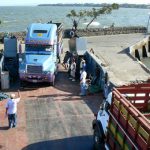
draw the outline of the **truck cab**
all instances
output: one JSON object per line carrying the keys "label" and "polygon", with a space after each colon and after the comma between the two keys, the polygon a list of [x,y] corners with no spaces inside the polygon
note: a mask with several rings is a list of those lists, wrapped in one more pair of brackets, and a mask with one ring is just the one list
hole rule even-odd
{"label": "truck cab", "polygon": [[62,50],[62,42],[60,42],[60,38],[62,39],[62,36],[60,37],[59,36],[62,31],[58,25],[54,23],[49,23],[45,24],[39,23],[32,23],[28,28],[28,30],[25,42],[25,52],[20,55],[19,60],[19,72],[20,80],[23,81],[31,82],[35,83],[40,82],[47,82],[51,84],[52,85],[54,85],[55,80],[55,76],[57,72],[57,65],[58,61],[57,60],[60,47]]}

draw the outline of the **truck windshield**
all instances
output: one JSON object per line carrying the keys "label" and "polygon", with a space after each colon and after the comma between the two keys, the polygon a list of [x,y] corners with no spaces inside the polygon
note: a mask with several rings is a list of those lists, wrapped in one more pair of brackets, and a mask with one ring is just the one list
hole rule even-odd
{"label": "truck windshield", "polygon": [[38,53],[42,52],[40,53],[47,52],[48,53],[52,51],[53,50],[53,46],[49,45],[26,45],[26,52],[40,52]]}

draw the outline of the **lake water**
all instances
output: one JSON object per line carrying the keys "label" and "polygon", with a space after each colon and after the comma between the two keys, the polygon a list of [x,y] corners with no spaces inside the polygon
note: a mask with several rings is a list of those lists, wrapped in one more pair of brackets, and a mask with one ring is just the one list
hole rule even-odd
{"label": "lake water", "polygon": [[[53,22],[61,22],[63,23],[65,28],[71,28],[72,24],[71,25],[71,20],[66,17],[66,15],[70,10],[74,9],[78,11],[81,10],[88,10],[93,8],[91,7],[75,7],[47,6],[43,7],[45,6],[37,7],[39,6],[29,7],[30,6],[23,7],[17,6],[19,7],[0,7],[0,21],[1,19],[2,23],[0,26],[0,32],[10,32],[21,31],[25,31],[28,25],[34,22],[36,22],[40,21],[44,23],[45,22],[49,22],[47,21],[53,20]],[[148,15],[148,14],[150,10],[146,9],[128,8],[121,8],[118,10],[113,11],[111,15],[105,15],[98,17],[93,27],[108,27],[113,23],[117,26],[147,26],[149,16]],[[79,25],[79,28],[84,28],[89,20],[89,18],[86,20],[82,20]]]}

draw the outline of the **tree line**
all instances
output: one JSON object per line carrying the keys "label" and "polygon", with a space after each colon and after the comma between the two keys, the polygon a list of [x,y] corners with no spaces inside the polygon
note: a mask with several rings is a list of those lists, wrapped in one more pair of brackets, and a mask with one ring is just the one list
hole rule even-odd
{"label": "tree line", "polygon": [[[65,6],[71,7],[69,6],[83,7],[103,7],[110,4],[105,3],[100,4],[90,3],[86,3],[80,4],[76,3],[72,4],[66,4],[58,3],[56,4],[40,4],[37,6],[62,6],[67,7]],[[150,7],[150,5],[142,4],[131,4],[126,3],[118,5],[121,7],[119,8],[138,8],[149,9]]]}

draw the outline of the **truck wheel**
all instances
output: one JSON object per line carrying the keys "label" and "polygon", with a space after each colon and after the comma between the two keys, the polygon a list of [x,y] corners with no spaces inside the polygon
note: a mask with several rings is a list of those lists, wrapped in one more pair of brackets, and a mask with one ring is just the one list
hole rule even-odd
{"label": "truck wheel", "polygon": [[25,81],[20,81],[20,86],[21,88],[25,87]]}
{"label": "truck wheel", "polygon": [[50,82],[50,86],[55,86],[55,75],[53,75],[53,80],[54,81]]}
{"label": "truck wheel", "polygon": [[54,86],[55,85],[54,81],[52,82],[50,82],[50,86]]}
{"label": "truck wheel", "polygon": [[94,137],[93,135],[94,148],[92,149],[97,150],[105,150],[104,136],[103,138],[101,131],[100,132],[97,126],[94,128]]}

